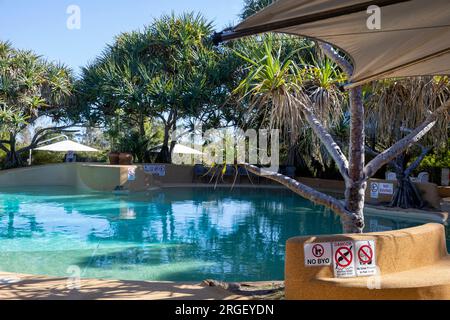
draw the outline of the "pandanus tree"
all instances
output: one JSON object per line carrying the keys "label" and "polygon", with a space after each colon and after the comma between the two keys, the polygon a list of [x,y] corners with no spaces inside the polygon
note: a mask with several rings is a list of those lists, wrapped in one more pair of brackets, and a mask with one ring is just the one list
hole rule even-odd
{"label": "pandanus tree", "polygon": [[163,146],[157,160],[161,162],[170,162],[172,149],[176,141],[169,142],[171,133],[176,129],[177,121],[189,118],[199,118],[206,122],[215,116],[220,108],[224,103],[228,93],[224,84],[231,80],[225,62],[227,57],[215,47],[210,39],[212,32],[212,24],[199,14],[186,13],[179,16],[167,15],[158,19],[148,28],[152,35],[152,40],[149,45],[156,68],[155,77],[149,89],[154,97],[154,102],[158,116],[165,126]]}
{"label": "pandanus tree", "polygon": [[[318,204],[322,204],[331,209],[340,216],[344,232],[359,233],[363,231],[364,225],[364,197],[368,179],[374,175],[378,170],[398,156],[426,135],[434,126],[442,115],[446,113],[450,104],[448,101],[442,104],[433,112],[427,115],[424,120],[401,139],[397,141],[366,164],[365,159],[365,136],[363,94],[362,87],[351,88],[348,92],[349,135],[348,154],[348,159],[335,139],[331,134],[327,124],[327,119],[321,116],[326,113],[321,112],[323,105],[302,86],[301,77],[295,76],[300,73],[298,68],[294,68],[292,62],[282,61],[276,64],[280,66],[277,73],[264,73],[264,62],[271,59],[265,59],[249,65],[249,74],[242,85],[255,101],[263,102],[269,105],[271,116],[275,123],[282,123],[282,125],[297,126],[302,123],[306,123],[310,129],[317,137],[326,149],[345,181],[345,198],[344,202],[305,185],[296,180],[280,174],[256,167],[250,164],[242,164],[252,173],[265,176],[286,186],[296,193]],[[337,64],[348,77],[353,73],[353,66],[342,54],[329,45],[321,43],[319,45],[324,54]]]}
{"label": "pandanus tree", "polygon": [[147,55],[147,45],[150,36],[146,33],[131,32],[119,35],[113,45],[108,46],[101,56],[95,61],[83,69],[82,78],[79,84],[79,96],[86,112],[86,121],[106,128],[106,132],[110,137],[112,149],[118,149],[123,139],[130,137],[138,138],[134,143],[133,150],[119,150],[132,152],[138,161],[144,161],[149,140],[150,133],[145,130],[154,114],[153,98],[148,89],[153,77],[154,67]]}
{"label": "pandanus tree", "polygon": [[[82,89],[85,99],[85,104],[91,112],[93,120],[101,122],[118,134],[114,124],[119,116],[123,125],[119,131],[139,129],[134,135],[148,138],[148,133],[144,131],[149,119],[160,121],[163,127],[163,144],[157,161],[164,163],[171,162],[171,149],[175,143],[170,138],[179,121],[188,118],[214,114],[227,96],[220,88],[229,73],[220,71],[225,67],[222,62],[224,58],[208,39],[212,32],[211,24],[202,16],[191,13],[179,15],[165,15],[157,19],[142,31],[123,33],[117,37],[115,43],[107,47],[102,56],[83,70]],[[142,143],[142,148],[146,149],[146,144]]]}
{"label": "pandanus tree", "polygon": [[308,96],[317,103],[317,111],[327,128],[340,137],[346,134],[345,129],[346,117],[344,111],[345,95],[339,85],[346,79],[336,64],[329,59],[317,53],[313,42],[306,40],[284,35],[267,34],[263,37],[242,39],[236,42],[234,49],[235,54],[242,59],[243,79],[236,88],[235,92],[239,97],[240,104],[246,106],[247,115],[244,120],[246,126],[260,127],[264,126],[281,129],[282,145],[286,145],[286,164],[302,163],[312,171],[332,166],[329,155],[316,136],[311,133],[302,112],[286,97],[296,92],[302,92]]}
{"label": "pandanus tree", "polygon": [[[0,128],[5,136],[0,142],[0,147],[6,154],[4,168],[13,168],[23,165],[22,155],[27,153],[31,149],[35,147],[50,134],[66,129],[73,124],[72,118],[73,108],[73,78],[69,69],[61,65],[51,63],[30,51],[16,50],[8,43],[0,42]],[[29,145],[17,149],[17,139],[18,135],[41,119],[46,117],[51,120],[54,125],[36,130]]]}
{"label": "pandanus tree", "polygon": [[[449,77],[416,77],[414,78],[386,80],[371,84],[367,89],[366,98],[366,116],[367,140],[366,147],[369,154],[376,155],[383,150],[408,134],[426,118],[428,114],[436,110],[444,101],[450,97]],[[421,195],[415,187],[410,178],[415,169],[419,167],[426,155],[434,148],[439,149],[445,147],[448,139],[448,113],[442,113],[430,133],[420,141],[406,150],[390,162],[389,166],[395,171],[398,184],[391,205],[404,208],[421,208],[424,204]]]}

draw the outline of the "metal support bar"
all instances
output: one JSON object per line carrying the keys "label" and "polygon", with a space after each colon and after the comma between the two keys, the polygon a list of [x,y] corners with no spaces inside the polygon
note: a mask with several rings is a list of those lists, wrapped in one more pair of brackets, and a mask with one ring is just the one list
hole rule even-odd
{"label": "metal support bar", "polygon": [[273,31],[304,24],[328,19],[359,12],[366,10],[370,6],[375,5],[381,7],[383,7],[411,1],[412,0],[372,0],[361,3],[339,8],[329,10],[324,12],[320,12],[281,21],[269,23],[236,31],[232,29],[227,29],[218,33],[214,33],[212,40],[216,45],[222,42],[256,34]]}

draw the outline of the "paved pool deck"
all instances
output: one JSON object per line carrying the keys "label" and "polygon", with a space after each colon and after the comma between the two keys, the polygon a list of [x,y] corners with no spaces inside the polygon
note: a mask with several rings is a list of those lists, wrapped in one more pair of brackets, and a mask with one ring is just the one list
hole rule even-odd
{"label": "paved pool deck", "polygon": [[0,272],[0,300],[246,300],[250,298],[235,294],[219,287],[199,283],[126,281],[112,280],[84,279],[80,280],[80,289],[68,289],[68,278],[61,278]]}

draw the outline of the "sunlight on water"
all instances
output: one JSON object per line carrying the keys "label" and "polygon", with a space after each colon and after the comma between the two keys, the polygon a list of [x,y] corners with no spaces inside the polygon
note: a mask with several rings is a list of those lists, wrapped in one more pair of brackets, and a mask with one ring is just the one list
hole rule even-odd
{"label": "sunlight on water", "polygon": [[[340,222],[330,211],[320,206],[316,206],[286,190],[262,189],[252,189],[172,188],[140,194],[116,196],[110,193],[78,193],[70,188],[43,188],[2,189],[0,193],[0,267],[2,271],[59,276],[68,276],[67,268],[72,265],[80,266],[83,277],[139,280],[198,281],[210,278],[227,281],[283,280],[285,242],[290,237],[300,235],[341,233]],[[367,231],[404,228],[418,223],[381,218],[367,217]]]}

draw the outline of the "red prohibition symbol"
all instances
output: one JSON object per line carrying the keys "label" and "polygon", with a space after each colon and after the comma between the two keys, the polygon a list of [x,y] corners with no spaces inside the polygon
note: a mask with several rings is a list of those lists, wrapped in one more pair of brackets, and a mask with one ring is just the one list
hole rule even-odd
{"label": "red prohibition symbol", "polygon": [[312,254],[317,258],[318,258],[322,257],[325,251],[323,246],[319,244],[317,244],[312,247]]}
{"label": "red prohibition symbol", "polygon": [[335,260],[338,266],[344,268],[348,267],[351,263],[353,259],[353,255],[350,248],[346,247],[342,247],[338,248],[335,254]]}
{"label": "red prohibition symbol", "polygon": [[366,264],[370,264],[373,258],[373,252],[372,248],[368,245],[362,245],[358,251],[358,256],[360,260],[361,263]]}

